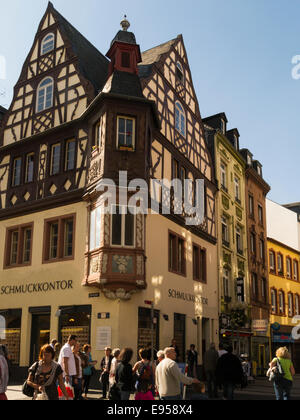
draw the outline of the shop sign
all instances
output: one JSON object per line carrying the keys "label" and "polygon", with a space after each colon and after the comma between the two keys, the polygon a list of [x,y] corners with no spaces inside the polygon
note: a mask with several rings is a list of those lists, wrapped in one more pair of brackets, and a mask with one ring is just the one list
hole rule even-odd
{"label": "shop sign", "polygon": [[273,336],[273,342],[278,343],[294,343],[294,340],[291,334],[285,333],[274,333]]}
{"label": "shop sign", "polygon": [[201,304],[204,305],[208,305],[208,299],[203,297],[194,295],[187,293],[181,292],[173,289],[169,289],[168,293],[168,297],[171,298],[181,300],[188,302]]}
{"label": "shop sign", "polygon": [[17,286],[13,285],[6,286],[2,286],[0,290],[0,295],[14,295],[23,294],[44,293],[52,291],[59,291],[64,290],[73,289],[73,280],[63,281],[59,281],[39,283],[31,283]]}
{"label": "shop sign", "polygon": [[111,347],[111,341],[112,331],[111,327],[99,327],[97,328],[96,339],[96,350],[98,351],[102,351],[107,347]]}
{"label": "shop sign", "polygon": [[266,333],[268,330],[269,322],[266,318],[266,320],[253,320],[252,323],[252,330],[257,333]]}

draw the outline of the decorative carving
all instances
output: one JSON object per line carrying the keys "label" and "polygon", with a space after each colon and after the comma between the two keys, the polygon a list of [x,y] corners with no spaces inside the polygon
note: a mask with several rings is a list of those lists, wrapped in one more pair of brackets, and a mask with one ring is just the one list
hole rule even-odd
{"label": "decorative carving", "polygon": [[105,289],[103,291],[106,298],[110,300],[118,300],[127,301],[131,299],[132,295],[132,294],[136,293],[136,290],[131,290],[133,291],[128,292],[124,289],[120,288],[115,291],[113,291]]}
{"label": "decorative carving", "polygon": [[93,163],[89,171],[88,178],[88,182],[91,183],[93,182],[100,177],[101,173],[101,161],[100,159],[94,162]]}
{"label": "decorative carving", "polygon": [[137,214],[136,219],[136,240],[138,249],[143,247],[143,215],[141,214]]}
{"label": "decorative carving", "polygon": [[132,274],[133,272],[133,258],[130,256],[126,256],[114,255],[112,259],[112,272],[114,273],[127,274]]}
{"label": "decorative carving", "polygon": [[144,275],[144,257],[142,255],[138,255],[136,258],[136,272],[138,276],[140,276]]}

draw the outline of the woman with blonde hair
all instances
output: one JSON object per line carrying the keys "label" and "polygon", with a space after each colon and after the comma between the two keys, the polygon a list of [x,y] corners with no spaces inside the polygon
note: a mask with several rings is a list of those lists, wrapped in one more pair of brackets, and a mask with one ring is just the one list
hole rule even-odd
{"label": "woman with blonde hair", "polygon": [[270,364],[270,369],[278,368],[279,372],[282,372],[282,377],[278,380],[274,380],[274,387],[276,398],[276,400],[290,400],[290,397],[293,384],[293,376],[295,376],[295,370],[293,364],[291,360],[291,355],[286,347],[280,347],[276,352],[276,356]]}

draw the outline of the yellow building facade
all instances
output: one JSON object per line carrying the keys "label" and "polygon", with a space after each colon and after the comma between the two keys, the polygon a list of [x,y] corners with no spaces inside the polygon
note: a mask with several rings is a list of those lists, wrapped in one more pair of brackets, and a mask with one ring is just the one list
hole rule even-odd
{"label": "yellow building facade", "polygon": [[287,346],[292,356],[296,370],[299,371],[300,365],[300,350],[299,331],[299,327],[300,304],[300,280],[299,276],[300,258],[300,252],[268,237],[269,273],[270,299],[270,304],[271,308],[270,315],[272,350],[273,355],[278,347]]}
{"label": "yellow building facade", "polygon": [[237,354],[250,353],[250,339],[251,335],[249,306],[250,302],[250,295],[248,265],[247,227],[245,195],[245,172],[246,164],[239,152],[239,133],[237,129],[227,130],[227,119],[225,114],[221,113],[204,119],[207,130],[207,139],[213,158],[214,156],[215,173],[219,188],[217,200],[218,257],[220,329],[220,338],[224,341],[229,340]]}

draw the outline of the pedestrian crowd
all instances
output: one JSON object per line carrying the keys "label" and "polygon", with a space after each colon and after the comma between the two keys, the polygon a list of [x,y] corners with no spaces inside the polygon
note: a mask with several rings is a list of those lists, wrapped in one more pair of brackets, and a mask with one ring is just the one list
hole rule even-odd
{"label": "pedestrian crowd", "polygon": [[[152,350],[151,343],[139,350],[139,361],[132,365],[133,350],[130,348],[118,349],[105,348],[105,354],[100,363],[100,382],[102,386],[102,399],[126,401],[134,394],[135,400],[182,400],[182,385],[193,386],[193,392],[190,399],[218,399],[220,389],[224,400],[234,400],[234,390],[239,386],[245,388],[251,377],[251,365],[248,361],[248,355],[243,355],[239,358],[233,354],[233,348],[229,345],[225,349],[221,342],[218,350],[213,342],[204,354],[203,365],[207,386],[208,397],[204,395],[206,390],[205,385],[197,379],[198,355],[195,345],[191,345],[186,355],[187,363],[187,369],[185,373],[179,367],[180,352],[174,339],[170,346],[160,351]],[[81,347],[75,335],[71,335],[63,347],[54,339],[49,345],[45,345],[40,349],[39,361],[35,363],[29,368],[28,377],[22,388],[24,394],[36,400],[85,400],[88,396],[91,380],[96,370],[97,361],[91,356],[91,347],[88,343]],[[271,362],[267,375],[274,385],[276,400],[290,400],[295,370],[288,349],[284,347],[277,350],[276,356]],[[9,377],[9,360],[5,346],[0,346],[0,400],[7,400],[6,393]]]}

